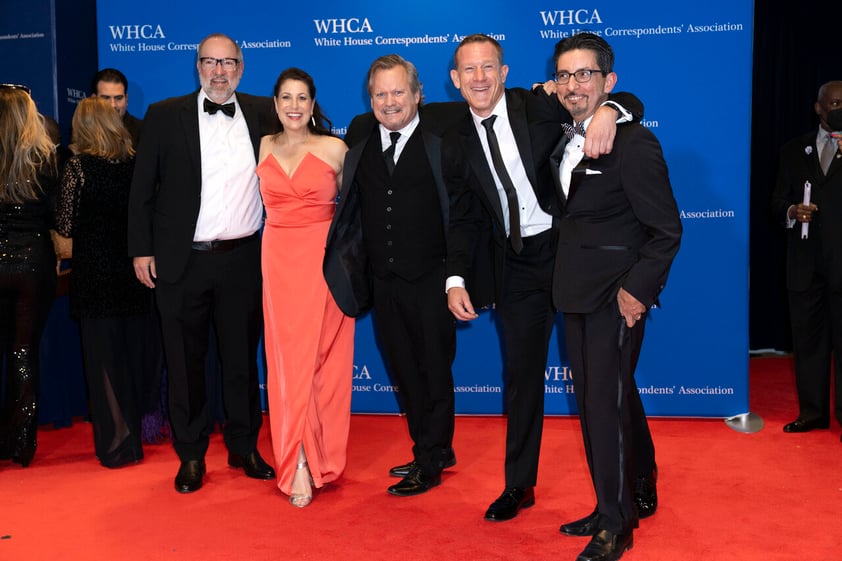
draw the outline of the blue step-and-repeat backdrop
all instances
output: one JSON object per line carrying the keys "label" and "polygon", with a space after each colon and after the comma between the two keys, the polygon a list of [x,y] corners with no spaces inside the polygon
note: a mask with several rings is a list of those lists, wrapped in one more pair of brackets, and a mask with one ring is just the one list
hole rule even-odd
{"label": "blue step-and-repeat backdrop", "polygon": [[[508,85],[525,86],[548,79],[554,43],[582,29],[602,34],[615,48],[619,90],[635,92],[646,104],[645,124],[661,139],[684,226],[684,239],[658,310],[651,312],[637,379],[649,415],[726,417],[748,412],[748,211],[753,3],[749,0],[711,0],[705,3],[529,0],[408,1],[389,9],[381,1],[333,0],[287,5],[260,0],[190,2],[99,0],[97,6],[99,66],[120,68],[129,78],[129,111],[141,117],[150,103],[198,89],[195,62],[197,43],[210,32],[226,32],[243,47],[245,66],[240,91],[271,96],[275,79],[285,67],[299,66],[315,77],[319,101],[341,136],[354,115],[370,110],[364,76],[373,58],[395,52],[417,64],[427,101],[462,99],[448,79],[454,49],[462,37],[479,31],[493,36],[502,44],[509,67]],[[502,412],[503,396],[500,344],[492,312],[485,312],[475,322],[459,328],[455,374],[457,412],[470,414]],[[358,319],[355,356],[353,410],[357,412],[396,412],[398,406],[374,339],[369,317]],[[546,411],[551,414],[575,413],[571,373],[565,358],[562,328],[559,324],[546,368]]]}

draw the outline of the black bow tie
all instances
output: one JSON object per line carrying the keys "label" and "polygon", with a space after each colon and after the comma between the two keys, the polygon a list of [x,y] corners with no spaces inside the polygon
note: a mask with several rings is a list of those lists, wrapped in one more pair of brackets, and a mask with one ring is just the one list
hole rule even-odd
{"label": "black bow tie", "polygon": [[582,123],[577,124],[575,127],[567,123],[562,123],[562,127],[566,136],[567,136],[568,140],[572,140],[574,136],[578,135],[585,138],[585,131]]}
{"label": "black bow tie", "polygon": [[235,105],[233,102],[225,104],[219,104],[214,102],[207,98],[204,98],[204,111],[212,115],[219,111],[220,111],[229,117],[233,117],[235,114]]}

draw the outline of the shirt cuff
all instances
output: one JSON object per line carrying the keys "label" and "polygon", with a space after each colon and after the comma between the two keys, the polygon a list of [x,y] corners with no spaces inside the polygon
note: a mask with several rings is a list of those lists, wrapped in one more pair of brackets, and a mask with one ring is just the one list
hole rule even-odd
{"label": "shirt cuff", "polygon": [[620,114],[616,122],[617,124],[632,122],[633,118],[632,114],[626,109],[621,105],[611,100],[607,100],[602,104],[603,106],[607,105],[617,110]]}
{"label": "shirt cuff", "polygon": [[457,276],[451,276],[446,279],[445,293],[447,293],[450,289],[456,287],[465,288],[465,282],[463,277]]}
{"label": "shirt cuff", "polygon": [[790,205],[792,206],[788,207],[785,219],[785,226],[788,230],[789,229],[793,228],[797,221],[797,220],[789,217],[789,210],[797,205]]}

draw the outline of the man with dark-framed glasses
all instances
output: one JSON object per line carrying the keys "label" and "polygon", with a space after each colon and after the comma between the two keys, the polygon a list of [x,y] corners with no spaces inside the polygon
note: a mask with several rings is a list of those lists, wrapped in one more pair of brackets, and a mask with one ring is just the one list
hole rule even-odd
{"label": "man with dark-framed glasses", "polygon": [[139,281],[156,292],[168,369],[169,408],[175,449],[182,463],[174,481],[177,492],[190,493],[202,487],[209,436],[205,367],[210,323],[214,323],[220,357],[225,419],[223,432],[230,466],[243,469],[250,478],[272,479],[276,474],[257,452],[257,440],[262,421],[258,382],[257,349],[262,329],[262,291],[260,265],[260,230],[264,216],[255,171],[260,137],[273,132],[277,122],[271,99],[236,92],[244,67],[242,50],[229,36],[213,33],[200,42],[196,64],[201,87],[197,92],[151,104],[144,119],[144,135],[137,156],[129,209],[129,249]]}

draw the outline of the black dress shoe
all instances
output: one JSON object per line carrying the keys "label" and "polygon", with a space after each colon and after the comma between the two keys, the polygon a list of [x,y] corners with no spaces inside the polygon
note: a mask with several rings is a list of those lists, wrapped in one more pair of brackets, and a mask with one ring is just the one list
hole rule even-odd
{"label": "black dress shoe", "polygon": [[190,493],[196,491],[201,488],[203,477],[205,473],[205,465],[204,461],[198,460],[190,460],[182,462],[179,470],[175,478],[175,488],[178,493]]}
{"label": "black dress shoe", "polygon": [[783,432],[790,433],[799,433],[808,432],[817,429],[825,429],[829,428],[829,421],[818,419],[799,419],[787,424],[783,428]]}
{"label": "black dress shoe", "polygon": [[[389,471],[389,475],[393,477],[406,477],[409,473],[417,464],[417,463],[413,460],[405,464],[392,467]],[[451,454],[448,460],[443,464],[443,469],[447,469],[456,465],[455,455]]]}
{"label": "black dress shoe", "polygon": [[581,519],[565,524],[560,527],[560,532],[567,535],[574,536],[593,536],[598,530],[597,526],[599,517],[597,508],[589,515]]}
{"label": "black dress shoe", "polygon": [[620,559],[624,552],[632,548],[633,544],[633,531],[623,534],[614,534],[606,530],[599,530],[592,538],[590,542],[575,561],[616,561]]}
{"label": "black dress shoe", "polygon": [[642,519],[653,515],[658,507],[657,486],[657,468],[655,468],[651,474],[636,477],[634,487],[633,501],[637,510],[638,518]]}
{"label": "black dress shoe", "polygon": [[390,494],[398,496],[412,496],[424,493],[433,487],[438,486],[441,482],[441,475],[428,476],[424,474],[422,469],[416,465],[410,471],[401,481],[394,485],[390,486],[387,490]]}
{"label": "black dress shoe", "polygon": [[522,508],[529,508],[535,504],[534,491],[533,487],[520,488],[515,487],[505,489],[501,496],[491,504],[485,514],[485,519],[493,521],[504,521],[514,518]]}
{"label": "black dress shoe", "polygon": [[273,468],[266,463],[255,449],[244,456],[229,452],[228,462],[231,467],[244,469],[246,475],[251,478],[267,480],[275,478],[275,472]]}

